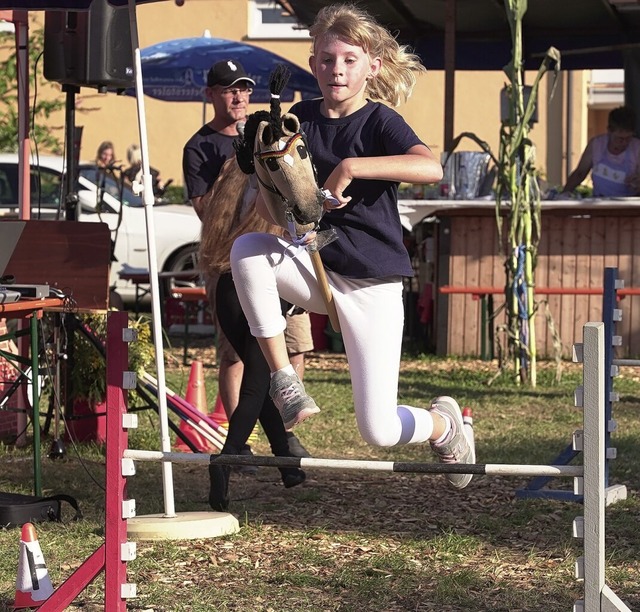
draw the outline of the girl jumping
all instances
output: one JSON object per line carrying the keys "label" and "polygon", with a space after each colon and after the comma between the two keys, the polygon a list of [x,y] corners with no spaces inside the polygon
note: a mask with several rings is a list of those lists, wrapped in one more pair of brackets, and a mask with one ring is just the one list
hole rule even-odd
{"label": "girl jumping", "polygon": [[[320,251],[337,309],[350,371],[357,424],[364,441],[381,447],[428,442],[442,463],[475,463],[475,450],[466,435],[459,406],[452,397],[436,397],[428,409],[396,404],[404,320],[402,278],[414,274],[404,243],[397,203],[398,183],[437,183],[443,177],[440,163],[399,114],[377,99],[394,106],[408,98],[415,84],[415,72],[424,70],[417,57],[396,42],[389,32],[359,7],[337,4],[322,8],[310,30],[313,42],[309,64],[322,92],[322,98],[299,102],[289,111],[298,117],[316,166],[319,185],[334,196],[326,201],[320,229],[334,229],[338,237]],[[289,361],[284,338],[285,321],[280,309],[280,298],[312,312],[327,313],[307,250],[275,235],[252,233],[237,238],[231,252],[232,277],[252,334],[256,337],[271,371],[270,394],[288,428],[320,410],[304,388]],[[472,475],[446,474],[448,480],[455,488],[466,488]],[[260,195],[255,206],[266,218],[271,218]]]}

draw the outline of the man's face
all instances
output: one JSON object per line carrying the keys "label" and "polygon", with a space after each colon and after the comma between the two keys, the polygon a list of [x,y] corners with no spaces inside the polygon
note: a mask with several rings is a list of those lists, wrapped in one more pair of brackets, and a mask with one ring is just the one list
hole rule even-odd
{"label": "man's face", "polygon": [[608,148],[611,153],[616,155],[625,151],[633,139],[633,132],[621,129],[617,129],[609,132],[609,141]]}
{"label": "man's face", "polygon": [[236,122],[245,120],[252,88],[250,83],[245,81],[241,81],[230,86],[226,87],[218,85],[207,88],[207,94],[214,107],[216,117],[223,117],[230,121]]}

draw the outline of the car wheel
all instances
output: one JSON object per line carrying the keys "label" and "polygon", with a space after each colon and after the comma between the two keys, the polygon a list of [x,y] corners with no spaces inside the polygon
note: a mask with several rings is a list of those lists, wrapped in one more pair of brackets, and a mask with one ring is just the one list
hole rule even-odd
{"label": "car wheel", "polygon": [[[163,271],[168,275],[163,279],[162,288],[165,296],[170,296],[173,289],[181,287],[194,287],[202,283],[197,272],[198,264],[198,245],[189,245],[176,252],[168,261]],[[194,271],[193,275],[188,273]]]}

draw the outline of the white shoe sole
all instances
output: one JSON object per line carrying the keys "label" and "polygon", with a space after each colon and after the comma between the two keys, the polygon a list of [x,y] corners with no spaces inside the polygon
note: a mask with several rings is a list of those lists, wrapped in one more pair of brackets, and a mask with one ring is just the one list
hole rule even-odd
{"label": "white shoe sole", "polygon": [[292,421],[286,422],[284,424],[286,429],[290,429],[299,424],[308,418],[320,412],[320,408],[316,407],[314,408],[310,408],[304,409],[297,413],[295,417]]}

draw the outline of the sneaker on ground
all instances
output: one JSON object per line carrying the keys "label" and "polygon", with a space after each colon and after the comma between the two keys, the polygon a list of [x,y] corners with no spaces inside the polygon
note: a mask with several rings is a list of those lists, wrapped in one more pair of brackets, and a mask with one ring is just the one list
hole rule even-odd
{"label": "sneaker on ground", "polygon": [[292,456],[302,458],[306,458],[311,457],[311,455],[296,436],[291,432],[287,432],[287,436],[289,451]]}
{"label": "sneaker on ground", "polygon": [[304,471],[298,468],[279,468],[281,473],[281,478],[285,488],[291,488],[299,485],[303,483],[306,479],[306,475]]}
{"label": "sneaker on ground", "polygon": [[[465,464],[475,464],[475,450],[474,445],[468,438],[465,430],[461,412],[458,404],[452,397],[442,396],[434,399],[431,406],[431,411],[447,418],[451,423],[452,428],[444,442],[436,445],[432,440],[430,444],[432,449],[436,454],[441,463],[450,464],[460,463]],[[473,474],[445,474],[446,478],[453,487],[460,489],[465,488],[470,482]]]}
{"label": "sneaker on ground", "polygon": [[293,427],[312,415],[321,411],[312,398],[306,394],[304,387],[297,374],[288,374],[282,371],[274,373],[271,379],[269,394],[280,413],[286,429]]}

